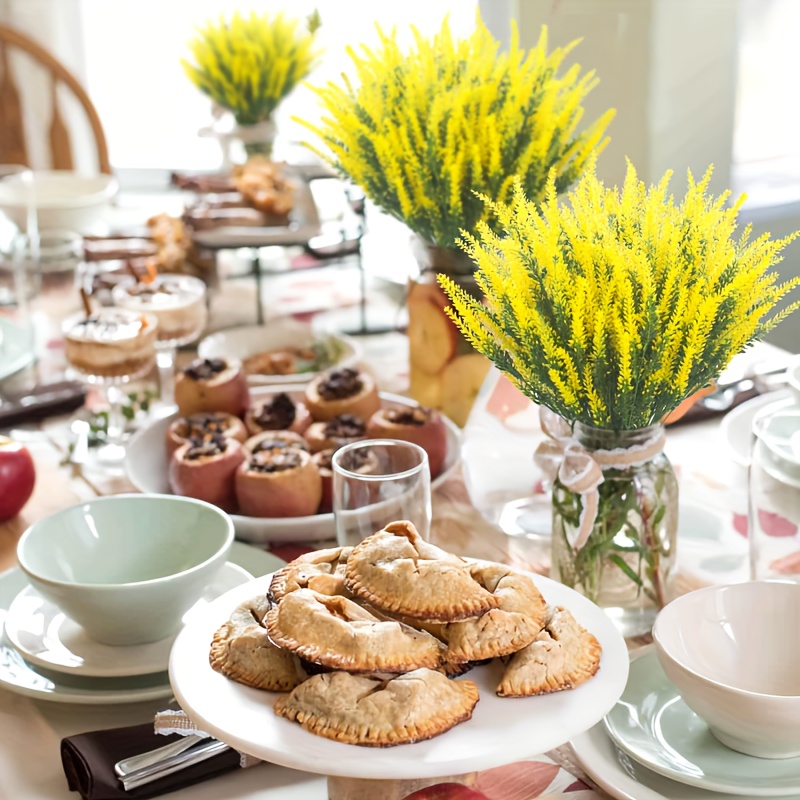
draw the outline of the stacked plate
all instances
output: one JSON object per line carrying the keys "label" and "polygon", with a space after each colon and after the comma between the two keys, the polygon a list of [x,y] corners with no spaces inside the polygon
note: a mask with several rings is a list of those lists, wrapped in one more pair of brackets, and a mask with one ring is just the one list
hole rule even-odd
{"label": "stacked plate", "polygon": [[800,800],[800,758],[784,759],[763,759],[741,754],[721,744],[711,733],[708,727],[684,702],[661,668],[654,649],[650,647],[643,650],[632,662],[627,685],[622,697],[602,722],[571,742],[587,774],[614,797],[626,800],[720,800],[734,796],[790,798]]}
{"label": "stacked plate", "polygon": [[[32,588],[22,570],[15,568],[0,574],[0,686],[22,695],[56,702],[90,704],[131,703],[170,697],[172,692],[167,671],[173,637],[145,645],[118,647],[104,645],[91,640],[80,627]],[[202,599],[186,613],[185,622],[204,611],[212,600],[233,588],[278,568],[285,563],[266,552],[235,542],[229,559],[206,590]]]}

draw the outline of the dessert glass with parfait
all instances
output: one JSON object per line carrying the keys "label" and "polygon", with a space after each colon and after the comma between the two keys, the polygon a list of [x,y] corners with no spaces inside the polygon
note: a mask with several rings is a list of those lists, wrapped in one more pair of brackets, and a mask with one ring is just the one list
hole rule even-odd
{"label": "dessert glass with parfait", "polygon": [[82,375],[87,382],[98,387],[104,393],[108,408],[106,443],[93,452],[98,464],[108,468],[121,467],[125,452],[122,442],[124,431],[124,419],[121,407],[122,396],[121,386],[131,381],[145,376],[154,366],[158,322],[155,316],[114,307],[104,307],[91,312],[70,317],[63,324],[66,358],[69,364]]}
{"label": "dessert glass with parfait", "polygon": [[190,275],[168,274],[150,275],[144,280],[138,280],[132,277],[119,283],[111,292],[114,305],[141,314],[152,314],[158,321],[156,346],[160,388],[160,408],[165,415],[175,410],[175,357],[177,348],[197,340],[204,330],[207,321],[206,284],[201,280]]}

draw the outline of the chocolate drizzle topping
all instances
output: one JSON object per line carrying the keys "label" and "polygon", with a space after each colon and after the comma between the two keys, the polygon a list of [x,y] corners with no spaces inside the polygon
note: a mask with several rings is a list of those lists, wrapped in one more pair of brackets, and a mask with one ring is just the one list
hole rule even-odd
{"label": "chocolate drizzle topping", "polygon": [[253,417],[254,421],[262,428],[266,430],[284,430],[290,427],[296,418],[296,406],[288,394],[281,392],[272,399],[263,403]]}
{"label": "chocolate drizzle topping", "polygon": [[194,380],[208,380],[212,378],[217,374],[224,371],[227,367],[227,362],[223,359],[216,358],[212,359],[198,359],[192,362],[188,367],[183,370],[183,373]]}
{"label": "chocolate drizzle topping", "polygon": [[320,396],[326,400],[344,399],[355,395],[363,389],[363,382],[359,374],[356,370],[349,368],[342,368],[328,373],[325,377],[318,385],[317,389]]}
{"label": "chocolate drizzle topping", "polygon": [[272,473],[290,470],[302,466],[302,451],[297,448],[287,447],[260,451],[253,454],[247,468],[255,472]]}
{"label": "chocolate drizzle topping", "polygon": [[227,448],[228,440],[220,433],[209,433],[204,435],[190,438],[190,445],[187,449],[184,456],[188,460],[197,460],[201,458],[206,457],[224,454]]}
{"label": "chocolate drizzle topping", "polygon": [[230,419],[217,414],[196,414],[188,417],[180,419],[175,431],[178,436],[182,438],[202,438],[205,434],[222,433],[230,427]]}
{"label": "chocolate drizzle topping", "polygon": [[417,407],[400,409],[398,408],[388,409],[384,412],[386,420],[392,423],[400,425],[406,425],[421,426],[428,422],[431,416],[431,410],[418,405]]}
{"label": "chocolate drizzle topping", "polygon": [[366,429],[365,423],[359,418],[351,414],[340,414],[328,422],[325,427],[325,434],[326,438],[350,439],[364,436]]}

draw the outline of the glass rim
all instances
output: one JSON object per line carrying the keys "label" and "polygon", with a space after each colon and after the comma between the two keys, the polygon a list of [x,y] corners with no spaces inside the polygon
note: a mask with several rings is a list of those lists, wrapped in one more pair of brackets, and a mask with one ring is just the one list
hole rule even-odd
{"label": "glass rim", "polygon": [[[339,474],[345,477],[366,481],[382,481],[390,479],[399,479],[411,477],[419,473],[428,463],[428,456],[424,448],[412,442],[400,439],[378,438],[380,439],[365,439],[350,443],[336,450],[332,457],[331,464],[334,475]],[[340,464],[340,457],[349,452],[368,446],[373,447],[378,445],[392,447],[403,446],[415,451],[420,455],[420,462],[416,465],[400,472],[392,472],[379,475],[360,473],[349,470]]]}

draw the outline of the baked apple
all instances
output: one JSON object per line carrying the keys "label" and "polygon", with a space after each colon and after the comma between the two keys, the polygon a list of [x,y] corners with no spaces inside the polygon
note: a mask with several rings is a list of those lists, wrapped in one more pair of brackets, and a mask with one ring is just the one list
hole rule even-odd
{"label": "baked apple", "polygon": [[312,453],[327,449],[336,449],[352,442],[366,438],[366,426],[361,418],[348,414],[341,414],[328,421],[313,422],[305,432],[305,438]]}
{"label": "baked apple", "polygon": [[321,478],[322,486],[322,496],[319,508],[319,513],[328,513],[332,511],[333,497],[333,483],[332,458],[335,449],[329,448],[315,453],[312,457],[312,461],[316,464]]}
{"label": "baked apple", "polygon": [[428,456],[431,477],[435,478],[442,471],[447,451],[447,435],[445,423],[438,411],[420,406],[408,408],[384,408],[376,411],[368,421],[366,427],[367,438],[384,438],[404,440],[418,445],[424,449]]}
{"label": "baked apple", "polygon": [[171,456],[173,452],[192,438],[202,438],[208,434],[218,433],[243,443],[248,435],[244,423],[232,414],[221,413],[200,413],[178,418],[171,423],[168,429],[166,439],[167,455]]}
{"label": "baked apple", "polygon": [[171,456],[168,472],[170,486],[173,494],[199,499],[216,505],[227,512],[236,509],[235,476],[237,468],[245,461],[245,454],[240,442],[217,433],[212,433],[199,438],[192,439],[177,449]]}
{"label": "baked apple", "polygon": [[299,434],[289,431],[267,431],[250,437],[244,442],[244,448],[247,454],[251,454],[261,450],[266,450],[278,448],[294,447],[305,450],[309,450],[308,442]]}
{"label": "baked apple", "polygon": [[322,481],[317,466],[313,462],[309,453],[298,448],[278,448],[256,452],[236,469],[235,489],[240,511],[244,515],[258,517],[298,517],[316,514],[322,497]]}
{"label": "baked apple", "polygon": [[329,371],[318,376],[307,385],[305,396],[305,403],[313,419],[317,421],[326,421],[343,414],[350,414],[364,420],[368,419],[380,406],[380,401],[374,380],[367,374],[348,367]]}
{"label": "baked apple", "polygon": [[249,393],[246,376],[239,362],[216,359],[198,359],[177,374],[175,384],[175,399],[180,415],[185,416],[201,412],[224,412],[240,417],[249,406]]}
{"label": "baked apple", "polygon": [[312,422],[311,416],[302,402],[295,402],[287,393],[281,392],[272,397],[256,403],[245,413],[244,421],[251,436],[266,431],[278,431],[287,430],[302,434]]}

